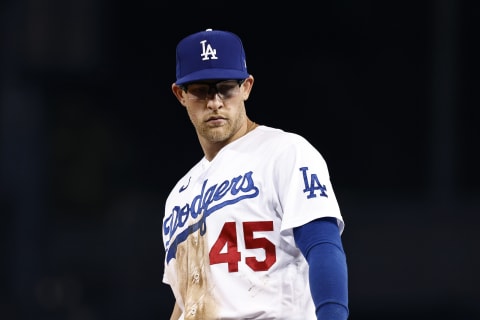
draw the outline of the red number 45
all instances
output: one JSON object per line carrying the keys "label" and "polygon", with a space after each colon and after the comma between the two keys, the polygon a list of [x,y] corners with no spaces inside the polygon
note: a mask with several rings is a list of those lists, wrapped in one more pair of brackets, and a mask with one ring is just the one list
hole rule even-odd
{"label": "red number 45", "polygon": [[[254,222],[242,222],[245,245],[245,249],[263,249],[265,252],[265,258],[262,262],[253,256],[245,258],[245,262],[253,271],[267,271],[276,261],[276,253],[274,244],[266,238],[262,237],[254,238],[254,232],[259,231],[273,231],[273,221],[256,221]],[[241,261],[241,252],[238,251],[236,226],[234,222],[226,222],[223,227],[216,241],[209,252],[210,264],[228,263],[228,272],[238,272],[238,262]],[[221,252],[225,245],[227,248],[226,252]]]}

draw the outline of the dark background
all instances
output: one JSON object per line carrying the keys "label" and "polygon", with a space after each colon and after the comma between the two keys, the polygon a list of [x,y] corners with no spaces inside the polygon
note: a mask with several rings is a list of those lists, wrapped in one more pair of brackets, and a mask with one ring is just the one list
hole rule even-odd
{"label": "dark background", "polygon": [[210,28],[231,30],[242,37],[247,54],[248,69],[257,79],[246,109],[256,122],[300,133],[310,140],[325,156],[347,226],[343,237],[349,265],[351,319],[424,319],[430,317],[453,319],[480,318],[478,230],[480,226],[479,113],[479,48],[480,6],[478,1],[356,1],[290,2],[284,5],[246,2],[203,2],[84,0],[3,0],[0,4],[0,254],[0,320],[53,319],[79,320],[128,319],[167,319],[173,304],[170,289],[161,282],[163,267],[161,224],[165,197],[177,179],[202,156],[194,131],[183,108],[176,102],[169,87],[175,79],[175,44],[187,34]]}

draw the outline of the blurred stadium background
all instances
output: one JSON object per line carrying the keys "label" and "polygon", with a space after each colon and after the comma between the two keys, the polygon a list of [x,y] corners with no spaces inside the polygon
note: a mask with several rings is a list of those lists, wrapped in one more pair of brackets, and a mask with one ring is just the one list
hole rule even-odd
{"label": "blurred stadium background", "polygon": [[0,314],[1,320],[128,320],[168,319],[173,301],[169,288],[162,283],[163,257],[161,226],[164,200],[172,184],[202,156],[188,118],[171,93],[170,86],[175,78],[175,44],[185,35],[208,28],[232,30],[243,38],[249,70],[257,79],[247,108],[255,121],[305,135],[322,152],[330,167],[331,175],[346,222],[344,244],[349,260],[351,319],[480,319],[478,231],[480,225],[479,86],[479,48],[480,6],[478,1],[324,1],[314,5],[305,1],[269,6],[244,3],[84,0],[3,0],[0,4]]}

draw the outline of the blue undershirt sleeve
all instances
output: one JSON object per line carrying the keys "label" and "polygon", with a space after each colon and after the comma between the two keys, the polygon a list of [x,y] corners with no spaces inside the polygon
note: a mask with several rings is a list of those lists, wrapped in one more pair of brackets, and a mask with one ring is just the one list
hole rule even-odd
{"label": "blue undershirt sleeve", "polygon": [[293,229],[294,234],[294,238],[298,247],[306,259],[309,265],[309,278],[310,288],[316,311],[317,320],[344,320],[348,318],[349,311],[348,306],[348,279],[346,259],[338,227],[336,218],[331,217],[327,217],[312,221],[302,226]]}

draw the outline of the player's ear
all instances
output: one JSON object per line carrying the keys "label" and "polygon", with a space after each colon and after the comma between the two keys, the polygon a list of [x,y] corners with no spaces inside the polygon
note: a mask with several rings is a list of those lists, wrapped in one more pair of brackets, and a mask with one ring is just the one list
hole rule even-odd
{"label": "player's ear", "polygon": [[246,78],[242,85],[243,87],[243,99],[244,101],[248,100],[248,98],[252,89],[254,82],[254,78],[251,74],[248,78]]}
{"label": "player's ear", "polygon": [[179,102],[184,106],[185,106],[185,100],[184,95],[185,93],[183,89],[179,86],[174,83],[173,83],[171,87],[173,93]]}

